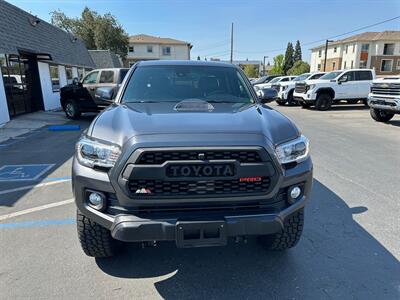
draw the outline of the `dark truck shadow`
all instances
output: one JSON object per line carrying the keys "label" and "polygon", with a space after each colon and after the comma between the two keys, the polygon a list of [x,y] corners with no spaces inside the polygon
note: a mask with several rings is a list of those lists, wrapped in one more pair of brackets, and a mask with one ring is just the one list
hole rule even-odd
{"label": "dark truck shadow", "polygon": [[[13,142],[5,141],[0,149],[0,167],[4,165],[18,165],[41,164],[54,164],[55,166],[42,175],[40,179],[36,180],[22,181],[13,180],[5,181],[0,181],[0,191],[4,191],[26,186],[31,186],[39,184],[51,173],[55,171],[73,156],[75,151],[75,144],[82,133],[90,124],[96,115],[85,115],[79,120],[70,121],[65,124],[72,125],[81,125],[81,131],[61,131],[49,132],[46,126],[25,135],[15,138]],[[32,189],[25,189],[21,191],[12,192],[0,195],[0,207],[11,207]],[[69,172],[68,177],[72,174]]]}
{"label": "dark truck shadow", "polygon": [[101,270],[112,276],[123,278],[133,278],[138,279],[156,277],[155,286],[161,297],[168,299],[205,299],[209,298],[238,299],[246,298],[279,299],[330,299],[345,298],[368,299],[399,299],[400,266],[399,261],[353,219],[353,214],[361,214],[367,211],[366,207],[348,207],[343,199],[319,182],[315,180],[312,198],[306,210],[306,226],[302,239],[296,247],[284,253],[267,251],[253,239],[244,245],[231,244],[226,247],[214,248],[176,249],[174,243],[164,243],[155,248],[141,248],[133,246],[127,247],[122,255],[112,259],[100,259],[96,261]]}

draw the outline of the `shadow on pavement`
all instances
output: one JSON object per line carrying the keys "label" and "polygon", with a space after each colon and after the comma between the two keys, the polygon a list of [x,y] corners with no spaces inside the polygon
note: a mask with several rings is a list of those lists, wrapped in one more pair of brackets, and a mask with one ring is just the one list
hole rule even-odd
{"label": "shadow on pavement", "polygon": [[168,299],[205,298],[268,298],[287,299],[291,298],[308,299],[344,298],[371,299],[394,299],[399,297],[400,269],[399,261],[353,219],[353,214],[361,214],[367,211],[366,207],[348,207],[345,201],[324,185],[315,180],[312,198],[306,210],[306,226],[302,239],[296,247],[284,253],[267,251],[252,238],[247,244],[231,244],[226,247],[212,248],[176,249],[175,243],[164,243],[155,248],[140,249],[136,246],[127,246],[123,254],[113,259],[99,259],[95,261],[102,271],[114,277],[139,279],[153,277],[156,281],[155,286],[161,297]]}

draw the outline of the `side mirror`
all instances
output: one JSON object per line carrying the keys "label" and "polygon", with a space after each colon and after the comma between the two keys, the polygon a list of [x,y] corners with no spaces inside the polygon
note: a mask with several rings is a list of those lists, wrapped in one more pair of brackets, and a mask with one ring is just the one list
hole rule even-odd
{"label": "side mirror", "polygon": [[340,84],[348,81],[348,79],[347,75],[343,76],[342,77],[338,79],[338,84]]}
{"label": "side mirror", "polygon": [[278,93],[275,89],[269,88],[265,88],[257,91],[257,95],[261,103],[268,103],[273,101],[277,99],[278,97]]}
{"label": "side mirror", "polygon": [[101,88],[97,88],[95,94],[95,98],[101,100],[111,102],[113,101],[114,92],[114,88],[112,87],[99,87]]}
{"label": "side mirror", "polygon": [[72,84],[75,85],[79,85],[80,81],[76,76],[74,79],[73,77]]}

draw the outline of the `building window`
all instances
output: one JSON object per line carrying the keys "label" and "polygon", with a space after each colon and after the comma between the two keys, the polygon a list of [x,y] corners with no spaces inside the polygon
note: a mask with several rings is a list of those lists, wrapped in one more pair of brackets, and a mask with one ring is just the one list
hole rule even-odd
{"label": "building window", "polygon": [[52,86],[52,91],[54,92],[58,92],[60,88],[59,75],[59,71],[58,66],[54,65],[49,65],[50,75]]}
{"label": "building window", "polygon": [[322,50],[319,50],[318,53],[318,57],[321,57],[322,55]]}
{"label": "building window", "polygon": [[99,83],[113,83],[114,81],[114,71],[102,71],[100,77]]}
{"label": "building window", "polygon": [[383,56],[384,55],[394,55],[394,48],[395,44],[391,43],[393,44],[384,44]]}
{"label": "building window", "polygon": [[361,60],[359,64],[359,68],[363,69],[366,68],[367,68],[367,61]]}
{"label": "building window", "polygon": [[337,51],[337,47],[334,47],[334,51],[332,52],[336,53]]}
{"label": "building window", "polygon": [[352,53],[356,52],[355,51],[355,44],[353,44]]}
{"label": "building window", "polygon": [[321,68],[321,64],[318,64],[317,67],[318,72]]}
{"label": "building window", "polygon": [[72,67],[67,67],[65,68],[66,72],[67,84],[72,84],[73,78]]}
{"label": "building window", "polygon": [[345,48],[345,52],[347,55],[348,51],[348,45],[346,45]]}
{"label": "building window", "polygon": [[129,46],[129,49],[128,49],[130,53],[133,53],[134,51],[134,46]]}
{"label": "building window", "polygon": [[171,54],[171,47],[167,46],[165,47],[163,47],[162,50],[162,54],[165,56],[170,56]]}
{"label": "building window", "polygon": [[351,67],[349,68],[353,69],[354,64],[353,63],[353,59],[351,62]]}
{"label": "building window", "polygon": [[332,70],[335,70],[336,63],[334,62],[332,62]]}
{"label": "building window", "polygon": [[361,51],[364,52],[368,52],[369,50],[369,44],[362,44]]}
{"label": "building window", "polygon": [[383,72],[390,72],[392,71],[392,67],[393,61],[392,59],[383,59],[381,62],[381,66],[380,71]]}
{"label": "building window", "polygon": [[400,59],[398,59],[397,62],[397,70],[400,70]]}
{"label": "building window", "polygon": [[147,52],[149,53],[153,53],[153,46],[149,45],[147,47]]}
{"label": "building window", "polygon": [[347,67],[347,63],[348,62],[344,61],[344,67],[342,68],[346,69]]}

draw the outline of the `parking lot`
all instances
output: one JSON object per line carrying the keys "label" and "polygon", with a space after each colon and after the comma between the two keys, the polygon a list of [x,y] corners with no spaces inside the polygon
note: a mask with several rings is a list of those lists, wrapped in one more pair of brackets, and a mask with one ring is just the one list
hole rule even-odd
{"label": "parking lot", "polygon": [[[272,106],[290,117],[310,140],[315,173],[312,197],[306,209],[306,224],[302,239],[296,247],[284,253],[268,252],[252,238],[245,244],[231,244],[222,248],[176,249],[174,243],[162,243],[155,247],[143,249],[135,245],[126,246],[122,255],[111,259],[93,259],[85,256],[78,243],[75,222],[75,209],[72,198],[70,173],[74,144],[80,135],[80,131],[52,132],[42,128],[13,141],[0,144],[0,167],[10,165],[44,165],[11,171],[6,168],[0,169],[0,241],[2,252],[0,256],[0,299],[41,298],[88,298],[107,299],[113,297],[136,299],[153,298],[182,299],[227,298],[320,299],[400,299],[400,217],[400,186],[400,117],[395,118],[387,124],[374,122],[363,105],[337,106],[326,112],[306,110],[293,106],[278,107],[273,103]],[[81,131],[89,125],[92,118],[87,117],[72,123],[81,125]]]}

